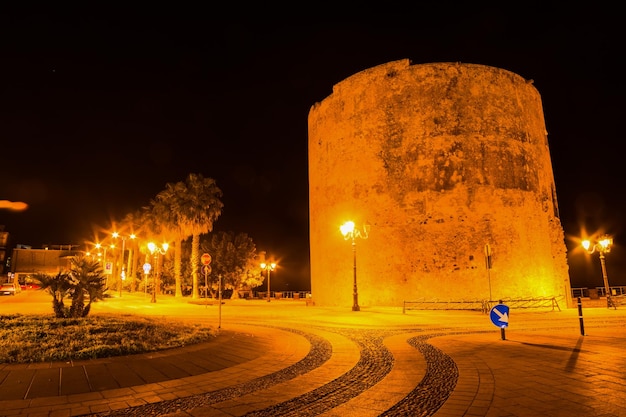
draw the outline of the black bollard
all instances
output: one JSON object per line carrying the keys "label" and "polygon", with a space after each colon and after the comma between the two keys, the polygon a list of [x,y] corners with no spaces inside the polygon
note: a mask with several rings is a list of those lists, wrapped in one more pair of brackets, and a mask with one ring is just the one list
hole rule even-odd
{"label": "black bollard", "polygon": [[578,310],[580,326],[580,331],[581,335],[585,336],[584,327],[583,317],[582,310],[582,304],[581,297],[578,297]]}
{"label": "black bollard", "polygon": [[[505,326],[501,326],[501,340],[506,340],[505,331]],[[499,304],[501,304],[504,302],[501,300],[499,300]]]}

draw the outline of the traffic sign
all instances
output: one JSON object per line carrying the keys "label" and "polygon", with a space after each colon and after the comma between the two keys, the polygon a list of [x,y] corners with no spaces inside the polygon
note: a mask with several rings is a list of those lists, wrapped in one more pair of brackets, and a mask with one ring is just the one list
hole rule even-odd
{"label": "traffic sign", "polygon": [[509,319],[509,306],[502,304],[498,304],[491,309],[490,316],[491,321],[494,325],[500,328],[504,328],[508,327]]}
{"label": "traffic sign", "polygon": [[201,261],[203,265],[208,265],[210,264],[212,259],[210,254],[208,253],[204,253],[201,257]]}
{"label": "traffic sign", "polygon": [[205,265],[202,267],[202,271],[204,275],[209,275],[211,273],[212,269],[210,265]]}

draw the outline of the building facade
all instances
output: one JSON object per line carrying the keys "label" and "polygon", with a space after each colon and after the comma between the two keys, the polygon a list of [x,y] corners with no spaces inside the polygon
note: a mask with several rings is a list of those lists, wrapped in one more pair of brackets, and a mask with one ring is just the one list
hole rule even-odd
{"label": "building facade", "polygon": [[[406,59],[364,70],[336,84],[331,95],[311,108],[308,119],[309,139],[310,247],[312,297],[318,305],[352,305],[355,274],[360,306],[401,306],[404,300],[493,300],[529,297],[564,297],[570,305],[571,299],[565,241],[560,219],[541,98],[532,82],[504,69],[475,64],[441,63],[413,65]],[[353,240],[345,240],[339,229],[346,220],[354,221],[358,229],[369,232]]]}

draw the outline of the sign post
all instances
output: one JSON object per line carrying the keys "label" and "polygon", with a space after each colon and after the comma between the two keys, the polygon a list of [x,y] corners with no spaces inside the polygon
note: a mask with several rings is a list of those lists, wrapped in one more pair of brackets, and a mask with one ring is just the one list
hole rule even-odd
{"label": "sign post", "polygon": [[[207,277],[209,273],[210,275],[211,269],[210,264],[212,260],[211,256],[209,253],[205,253],[201,255],[201,262],[203,266],[202,270],[204,275],[205,281],[205,299],[208,299],[208,286]],[[208,300],[205,300],[205,309],[207,305],[206,302]]]}
{"label": "sign post", "polygon": [[221,314],[222,298],[222,276],[220,273],[218,276],[219,282],[218,287],[219,313],[218,329],[221,329],[221,318],[222,312]]}
{"label": "sign post", "polygon": [[[202,268],[205,280],[205,298],[208,299],[208,283],[207,278],[210,273],[211,273],[212,269],[210,265],[204,265]],[[205,308],[207,304],[206,299],[205,301]]]}
{"label": "sign post", "polygon": [[509,319],[509,306],[502,304],[502,301],[500,299],[500,303],[492,308],[490,314],[490,318],[493,324],[501,329],[501,336],[502,340],[506,340],[505,333],[505,328],[508,327]]}

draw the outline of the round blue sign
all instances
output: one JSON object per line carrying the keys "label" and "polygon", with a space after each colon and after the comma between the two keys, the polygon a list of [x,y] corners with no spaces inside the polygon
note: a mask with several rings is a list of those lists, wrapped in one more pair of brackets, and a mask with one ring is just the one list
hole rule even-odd
{"label": "round blue sign", "polygon": [[509,319],[509,306],[502,304],[498,304],[491,309],[490,316],[492,323],[496,326],[500,328],[504,328],[508,327]]}

